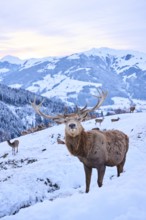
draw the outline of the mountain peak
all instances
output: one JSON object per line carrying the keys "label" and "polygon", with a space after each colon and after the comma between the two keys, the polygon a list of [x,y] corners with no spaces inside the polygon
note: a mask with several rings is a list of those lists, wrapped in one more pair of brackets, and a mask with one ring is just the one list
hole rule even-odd
{"label": "mountain peak", "polygon": [[6,61],[12,64],[21,64],[23,61],[17,57],[9,55],[8,55],[6,56],[5,56],[2,58],[0,60],[2,62]]}

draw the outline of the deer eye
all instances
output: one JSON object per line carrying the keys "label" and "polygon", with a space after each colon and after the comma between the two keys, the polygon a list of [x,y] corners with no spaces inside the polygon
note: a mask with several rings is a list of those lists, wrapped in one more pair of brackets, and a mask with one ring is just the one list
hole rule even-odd
{"label": "deer eye", "polygon": [[69,121],[69,117],[67,117],[64,119],[64,123],[67,123]]}
{"label": "deer eye", "polygon": [[67,123],[67,119],[66,120],[65,118],[64,123]]}

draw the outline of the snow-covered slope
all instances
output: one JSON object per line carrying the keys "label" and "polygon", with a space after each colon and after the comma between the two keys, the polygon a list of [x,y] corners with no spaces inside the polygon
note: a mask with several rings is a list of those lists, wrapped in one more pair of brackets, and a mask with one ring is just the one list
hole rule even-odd
{"label": "snow-covered slope", "polygon": [[[0,142],[20,136],[22,131],[28,130],[28,129],[36,127],[38,125],[42,124],[46,126],[48,126],[49,121],[35,114],[35,112],[30,103],[31,102],[36,98],[37,101],[40,102],[43,100],[43,97],[37,95],[27,90],[21,89],[11,88],[5,85],[0,84]],[[44,106],[44,111],[49,114],[55,114],[64,112],[65,104],[58,100],[53,100],[45,98],[43,104],[42,102],[42,106]],[[71,111],[70,107],[67,111]]]}
{"label": "snow-covered slope", "polygon": [[112,67],[118,72],[116,73],[121,73],[126,70],[127,70],[131,67],[136,67],[143,70],[146,70],[146,54],[141,52],[136,51],[124,50],[116,50],[108,48],[102,48],[98,49],[94,48],[84,53],[89,56],[99,56],[105,59],[105,61],[107,57],[112,58],[113,63]]}
{"label": "snow-covered slope", "polygon": [[23,88],[51,98],[56,97],[62,99],[64,102],[76,104],[82,106],[88,103],[91,107],[95,103],[93,98],[91,95],[93,91],[99,86],[109,91],[109,94],[105,104],[114,104],[113,99],[115,97],[120,97],[127,98],[131,103],[133,99],[140,100],[146,100],[146,54],[140,52],[124,50],[115,50],[107,48],[98,48],[100,49],[93,48],[91,50],[62,57],[50,57],[39,59],[31,59],[15,63],[8,59],[0,59],[0,79],[1,83],[17,88]]}
{"label": "snow-covered slope", "polygon": [[[111,118],[116,116],[107,116],[102,124],[101,129],[119,129],[126,133],[130,139],[130,144],[125,167],[125,171],[118,179],[116,176],[116,167],[107,168],[102,189],[97,187],[97,173],[95,169],[92,175],[91,186],[90,192],[87,194],[84,193],[85,188],[84,173],[83,166],[76,157],[71,156],[67,150],[65,145],[61,145],[57,144],[57,137],[64,138],[64,125],[55,126],[42,131],[18,138],[20,142],[19,149],[19,153],[15,156],[12,155],[10,147],[4,142],[0,144],[0,217],[4,220],[22,220],[26,219],[37,220],[82,220],[96,219],[105,220],[146,220],[146,211],[145,207],[146,201],[146,192],[145,188],[146,184],[145,172],[146,166],[146,122],[145,124],[146,113],[120,114],[120,120],[112,124]],[[83,123],[86,130],[92,129],[95,125],[94,119]]]}
{"label": "snow-covered slope", "polygon": [[0,59],[0,62],[7,62],[13,64],[23,64],[21,63],[25,62],[17,57],[11,56],[12,55],[8,55]]}

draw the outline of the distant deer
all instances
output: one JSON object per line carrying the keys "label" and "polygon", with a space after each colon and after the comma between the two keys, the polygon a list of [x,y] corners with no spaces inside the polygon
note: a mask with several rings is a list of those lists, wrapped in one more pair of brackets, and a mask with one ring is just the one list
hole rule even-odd
{"label": "distant deer", "polygon": [[21,134],[21,135],[25,135],[29,134],[29,132],[25,130],[26,131],[22,131]]}
{"label": "distant deer", "polygon": [[130,113],[133,113],[136,107],[134,106],[130,106]]}
{"label": "distant deer", "polygon": [[60,144],[65,144],[65,141],[64,141],[59,138],[57,138],[57,143]]}
{"label": "distant deer", "polygon": [[114,122],[119,121],[120,118],[118,117],[119,118],[115,118],[111,119],[111,122]]}
{"label": "distant deer", "polygon": [[99,95],[97,96],[98,100],[95,106],[91,108],[86,108],[82,109],[76,113],[57,115],[48,115],[44,113],[40,110],[42,102],[37,105],[35,100],[31,103],[33,108],[37,113],[45,118],[50,119],[57,122],[65,123],[65,143],[70,153],[75,156],[83,163],[84,167],[85,174],[86,180],[86,192],[88,194],[91,180],[92,168],[97,169],[98,175],[97,183],[100,188],[103,182],[104,174],[105,174],[106,166],[112,166],[110,167],[117,166],[117,177],[123,172],[123,168],[126,160],[126,156],[128,149],[129,144],[129,140],[128,136],[121,131],[117,130],[98,131],[93,130],[85,131],[81,123],[86,118],[89,113],[94,111],[100,107],[107,96],[107,92],[99,91]]}
{"label": "distant deer", "polygon": [[10,142],[10,140],[7,140],[8,145],[12,147],[12,155],[16,155],[14,154],[18,153],[18,151],[19,141],[17,140],[13,141],[15,142]]}
{"label": "distant deer", "polygon": [[95,126],[98,122],[100,126],[104,119],[104,116],[103,118],[99,118],[95,119]]}
{"label": "distant deer", "polygon": [[21,134],[21,135],[25,135],[39,131],[40,131],[46,128],[46,126],[42,124],[41,124],[35,127],[31,128],[30,128],[27,130],[22,131]]}
{"label": "distant deer", "polygon": [[43,130],[47,127],[43,124],[39,124],[36,128],[35,131],[38,131]]}

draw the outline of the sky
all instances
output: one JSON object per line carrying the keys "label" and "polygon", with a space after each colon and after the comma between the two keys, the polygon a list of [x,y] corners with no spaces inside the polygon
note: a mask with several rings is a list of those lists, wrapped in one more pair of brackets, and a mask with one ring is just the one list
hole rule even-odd
{"label": "sky", "polygon": [[146,1],[144,0],[97,0],[28,0],[0,0],[0,28],[1,32],[0,37],[0,58],[9,55],[16,56],[22,59],[33,58],[38,58],[52,56],[60,56],[69,55],[73,53],[85,51],[94,48],[107,47],[115,49],[127,49],[134,50],[146,53],[146,45],[145,41],[146,37],[146,18],[145,14],[146,8]]}

